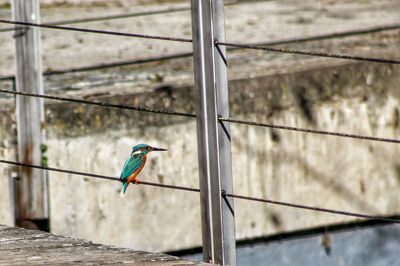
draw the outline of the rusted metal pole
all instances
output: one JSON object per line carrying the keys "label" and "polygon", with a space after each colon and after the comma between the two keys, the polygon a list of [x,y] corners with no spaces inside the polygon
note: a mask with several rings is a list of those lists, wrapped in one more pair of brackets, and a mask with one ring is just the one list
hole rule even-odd
{"label": "rusted metal pole", "polygon": [[236,266],[234,216],[233,201],[224,197],[221,192],[232,193],[232,174],[229,126],[218,122],[218,116],[229,116],[229,108],[225,49],[214,45],[215,40],[224,41],[224,17],[222,0],[192,0],[192,25],[195,85],[197,92],[197,125],[199,168],[202,226],[203,256],[204,261],[224,265]]}
{"label": "rusted metal pole", "polygon": [[[41,151],[44,138],[44,114],[43,99],[31,97],[16,96],[16,102],[18,141],[18,160],[23,163],[32,164],[42,164],[42,153]],[[36,27],[18,27],[15,32],[16,87],[16,91],[43,94],[42,77],[42,67],[41,50],[40,29]],[[17,190],[16,222],[20,225],[27,221],[34,222],[39,220],[42,223],[48,219],[47,188],[47,184],[44,171],[30,168],[19,168],[19,179]],[[40,10],[39,0],[13,0],[13,20],[36,23],[40,23]]]}

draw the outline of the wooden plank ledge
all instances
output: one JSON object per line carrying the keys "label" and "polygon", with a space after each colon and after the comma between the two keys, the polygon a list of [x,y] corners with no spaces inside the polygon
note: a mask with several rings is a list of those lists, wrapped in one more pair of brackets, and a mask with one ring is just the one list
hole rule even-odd
{"label": "wooden plank ledge", "polygon": [[182,260],[176,257],[160,253],[154,253],[139,251],[94,243],[80,239],[54,235],[46,232],[34,230],[30,230],[2,225],[0,225],[0,265],[44,265],[42,264],[52,265],[113,265],[158,266],[163,266],[206,265],[212,265],[205,263]]}

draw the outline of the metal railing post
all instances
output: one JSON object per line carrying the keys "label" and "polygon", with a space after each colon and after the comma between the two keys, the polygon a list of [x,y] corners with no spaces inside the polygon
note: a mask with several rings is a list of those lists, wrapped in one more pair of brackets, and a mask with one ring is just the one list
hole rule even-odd
{"label": "metal railing post", "polygon": [[[18,135],[18,160],[23,163],[41,165],[42,161],[41,145],[44,139],[44,114],[43,99],[30,97],[18,96],[17,94],[16,99],[17,125]],[[15,32],[15,51],[16,73],[15,77],[16,83],[16,91],[23,92],[41,94],[43,93],[40,29],[31,27],[19,27]],[[18,197],[16,217],[18,225],[25,220],[46,222],[48,218],[47,193],[47,185],[44,172],[38,169],[24,168],[20,168],[19,173],[20,179],[18,187]],[[24,0],[13,0],[13,20],[36,23],[40,23],[39,0],[26,1]]]}
{"label": "metal railing post", "polygon": [[192,30],[193,40],[195,85],[197,92],[197,125],[199,168],[202,226],[203,255],[204,261],[226,265],[236,265],[235,244],[234,213],[232,198],[223,197],[221,192],[232,193],[232,174],[229,125],[218,122],[218,116],[229,116],[229,108],[225,48],[214,45],[216,40],[221,41],[225,40],[223,4],[223,0],[192,0]]}

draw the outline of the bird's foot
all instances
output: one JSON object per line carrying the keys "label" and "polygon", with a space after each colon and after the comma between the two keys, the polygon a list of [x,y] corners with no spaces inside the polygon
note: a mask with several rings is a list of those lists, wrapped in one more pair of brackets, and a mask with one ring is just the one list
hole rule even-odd
{"label": "bird's foot", "polygon": [[138,184],[137,185],[141,183],[142,181],[140,179],[136,178],[132,181],[134,184]]}

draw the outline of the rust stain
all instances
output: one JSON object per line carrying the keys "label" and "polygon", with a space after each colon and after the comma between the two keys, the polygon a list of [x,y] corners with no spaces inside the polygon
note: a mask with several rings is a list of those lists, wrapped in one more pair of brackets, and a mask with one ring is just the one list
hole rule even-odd
{"label": "rust stain", "polygon": [[[29,191],[25,191],[32,183],[32,179],[33,169],[28,167],[20,167],[20,173],[21,179],[18,186],[19,187],[18,191],[19,191],[17,200],[19,205],[19,214],[20,224],[24,219],[29,218],[30,208],[29,208],[31,200]],[[31,144],[27,144],[23,149],[23,154],[22,163],[28,164],[32,164],[32,156],[33,148]]]}
{"label": "rust stain", "polygon": [[[23,151],[24,156],[23,161],[25,163],[30,164],[32,163],[32,159],[30,158],[32,158],[33,148],[31,144],[27,144],[24,148],[24,153]],[[30,169],[29,167],[28,169]]]}
{"label": "rust stain", "polygon": [[[31,144],[27,144],[24,148],[23,146],[23,152],[24,156],[22,159],[22,163],[28,164],[32,164],[32,151],[33,149]],[[32,174],[32,168],[26,167],[22,167],[22,168],[21,172],[27,175],[27,176],[31,176]]]}

